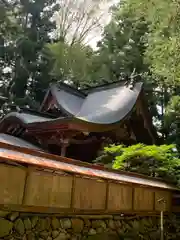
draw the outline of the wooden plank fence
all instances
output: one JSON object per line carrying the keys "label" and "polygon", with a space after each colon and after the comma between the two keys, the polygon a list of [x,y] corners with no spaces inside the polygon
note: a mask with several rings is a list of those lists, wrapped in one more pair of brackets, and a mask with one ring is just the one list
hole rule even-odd
{"label": "wooden plank fence", "polygon": [[[105,180],[90,178],[83,176],[73,174],[55,173],[39,170],[32,168],[11,165],[0,163],[0,193],[0,208],[9,209],[20,211],[33,212],[67,213],[72,214],[94,214],[92,213],[105,214],[133,213],[142,212],[157,213],[160,211],[170,212],[172,205],[172,191],[168,190],[163,190],[156,188],[151,188],[134,184],[118,183],[114,181]],[[162,204],[159,200],[163,198],[166,202]]]}

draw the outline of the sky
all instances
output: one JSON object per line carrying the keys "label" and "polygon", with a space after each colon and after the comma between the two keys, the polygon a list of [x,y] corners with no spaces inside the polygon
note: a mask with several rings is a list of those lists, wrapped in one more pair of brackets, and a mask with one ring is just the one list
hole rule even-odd
{"label": "sky", "polygon": [[[111,15],[109,11],[109,8],[113,5],[118,3],[120,1],[118,0],[112,0],[107,3],[108,4],[103,4],[101,8],[101,10],[104,14],[103,21],[103,26],[105,26],[109,23],[111,19]],[[101,37],[102,31],[98,31],[97,33],[97,31],[93,33],[89,36],[89,40],[88,43],[91,47],[95,49],[96,47],[97,42],[101,39]]]}
{"label": "sky", "polygon": [[[75,35],[81,35],[81,33],[85,33],[87,29],[90,29],[87,31],[89,34],[85,39],[84,43],[89,45],[95,49],[98,42],[101,38],[104,26],[108,24],[111,19],[111,14],[109,8],[121,0],[62,0],[61,5],[62,11],[59,11],[53,16],[56,21],[58,29],[55,34],[58,34],[63,32],[66,33],[66,40],[70,42]],[[63,23],[65,18],[66,24],[64,25]],[[66,31],[66,25],[67,24],[68,31]],[[97,22],[93,23],[94,19]],[[100,27],[97,25],[100,23]],[[66,20],[66,16],[68,16]]]}

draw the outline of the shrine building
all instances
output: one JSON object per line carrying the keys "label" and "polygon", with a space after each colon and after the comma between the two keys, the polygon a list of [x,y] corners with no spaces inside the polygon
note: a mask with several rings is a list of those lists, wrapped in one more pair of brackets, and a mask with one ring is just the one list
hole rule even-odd
{"label": "shrine building", "polygon": [[151,144],[158,144],[158,135],[153,125],[151,116],[148,109],[147,100],[143,89],[143,85],[140,81],[132,87],[128,86],[125,81],[109,84],[82,90],[78,90],[66,84],[52,84],[48,90],[38,111],[27,108],[14,109],[1,120],[0,125],[0,141],[10,142],[16,145],[21,146],[25,145],[31,148],[37,148],[49,153],[88,162],[92,162],[97,156],[99,150],[102,149],[104,143],[108,141],[119,144],[130,145],[138,143]]}

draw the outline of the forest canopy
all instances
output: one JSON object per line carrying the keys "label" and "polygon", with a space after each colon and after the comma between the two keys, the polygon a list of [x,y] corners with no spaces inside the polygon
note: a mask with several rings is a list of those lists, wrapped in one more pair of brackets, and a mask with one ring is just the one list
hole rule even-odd
{"label": "forest canopy", "polygon": [[[109,4],[109,1],[81,0],[64,0],[57,2],[50,0],[33,1],[29,0],[3,0],[0,4],[0,85],[1,94],[9,99],[1,108],[1,113],[7,111],[9,105],[14,104],[37,108],[43,99],[46,90],[51,82],[67,82],[79,88],[115,81],[121,81],[125,76],[129,76],[133,73],[141,75],[154,123],[165,144],[175,144],[178,152],[180,151],[180,65],[179,57],[180,41],[180,2],[176,0],[122,0],[110,9],[111,15],[111,20],[105,27],[103,23],[105,18],[101,9],[101,4]],[[94,37],[101,31],[101,39],[97,44],[96,50],[89,46],[88,40],[90,36]]]}

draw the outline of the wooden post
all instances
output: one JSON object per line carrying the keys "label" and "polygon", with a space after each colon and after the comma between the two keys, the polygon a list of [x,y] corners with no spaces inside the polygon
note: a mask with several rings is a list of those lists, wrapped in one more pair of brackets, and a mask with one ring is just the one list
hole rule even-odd
{"label": "wooden post", "polygon": [[163,219],[163,211],[161,211],[160,220],[161,236],[161,240],[164,240],[164,232]]}
{"label": "wooden post", "polygon": [[165,198],[162,198],[158,200],[159,204],[161,204],[160,220],[160,232],[161,236],[160,239],[163,240],[164,240],[164,225],[163,221],[165,221],[163,219],[164,215],[163,217],[164,213],[164,206],[166,202],[164,199]]}
{"label": "wooden post", "polygon": [[69,139],[64,139],[61,145],[61,156],[65,157],[66,155],[66,151],[69,144]]}

